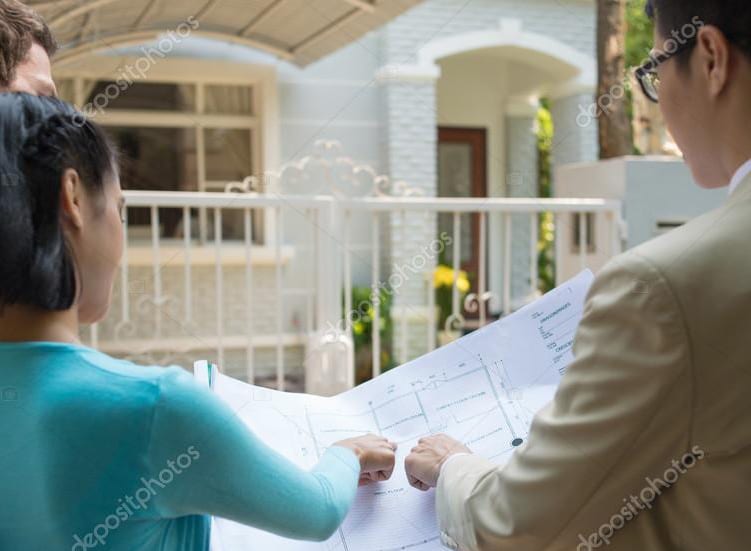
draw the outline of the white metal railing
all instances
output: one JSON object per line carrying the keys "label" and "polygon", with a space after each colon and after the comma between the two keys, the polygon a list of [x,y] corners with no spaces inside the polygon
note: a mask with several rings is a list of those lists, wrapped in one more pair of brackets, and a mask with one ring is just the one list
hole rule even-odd
{"label": "white metal railing", "polygon": [[[425,236],[435,233],[437,214],[452,216],[452,266],[458,272],[462,255],[462,215],[469,213],[479,217],[478,259],[479,267],[475,287],[462,305],[457,279],[453,282],[450,327],[460,329],[467,325],[466,315],[474,310],[479,327],[491,321],[485,306],[493,299],[500,305],[499,314],[513,310],[512,269],[515,232],[523,227],[528,246],[529,280],[537,282],[537,250],[539,215],[550,212],[557,220],[556,257],[560,270],[596,267],[621,250],[622,225],[619,202],[599,199],[455,199],[414,197],[366,197],[342,199],[331,196],[303,196],[217,193],[126,191],[126,209],[149,209],[150,240],[137,242],[125,217],[125,249],[112,312],[102,324],[91,327],[91,342],[107,352],[167,364],[183,359],[186,365],[199,352],[224,365],[230,351],[242,370],[237,374],[252,382],[257,381],[256,356],[262,350],[271,352],[276,387],[284,390],[288,374],[286,364],[292,349],[298,348],[308,366],[306,384],[317,392],[333,392],[354,384],[351,311],[355,269],[368,262],[372,307],[372,375],[381,373],[380,302],[376,298],[394,268],[385,264],[383,253],[402,247],[401,255],[410,255],[408,222],[417,220]],[[432,277],[436,259],[425,264],[417,278],[421,289],[420,300],[399,289],[394,290],[396,322],[394,345],[400,362],[436,347],[438,330]],[[599,218],[597,251],[588,250],[587,224],[579,224],[577,257],[568,252],[564,240],[571,228],[566,216],[593,213]],[[269,247],[253,243],[253,216],[259,211],[272,212],[276,225]],[[161,232],[160,212],[172,208],[181,215],[182,234],[166,240]],[[213,234],[205,244],[190,235],[201,210],[213,215]],[[242,239],[223,240],[223,221],[228,212],[241,213]],[[501,248],[501,272],[492,271],[487,258],[489,248]],[[391,228],[390,242],[381,241],[383,228]],[[339,381],[323,380],[333,373],[339,373]],[[365,230],[358,244],[353,242],[358,230]],[[332,334],[331,327],[343,328],[342,335]],[[419,330],[421,344],[411,337]]]}
{"label": "white metal railing", "polygon": [[[477,199],[408,197],[402,198],[379,197],[344,200],[337,202],[344,221],[344,236],[349,235],[349,225],[352,219],[367,216],[372,220],[373,240],[370,262],[372,269],[371,283],[373,291],[371,297],[374,314],[373,328],[378,327],[380,316],[380,301],[376,299],[380,283],[389,275],[380,273],[380,250],[377,238],[379,225],[384,216],[405,218],[409,216],[422,217],[430,227],[434,215],[442,213],[451,215],[453,222],[452,240],[454,244],[451,259],[454,274],[459,273],[462,245],[461,234],[462,214],[475,214],[479,216],[478,263],[477,286],[461,304],[457,278],[454,279],[451,310],[447,324],[462,330],[466,326],[465,311],[477,312],[479,327],[488,324],[486,305],[494,296],[488,285],[487,243],[502,243],[503,268],[502,273],[501,314],[510,313],[513,308],[511,290],[512,245],[514,237],[512,215],[528,216],[529,278],[535,289],[538,278],[538,238],[539,216],[550,212],[556,219],[556,263],[564,259],[565,235],[570,226],[562,216],[594,214],[599,215],[607,227],[599,233],[607,235],[608,243],[590,254],[587,245],[586,224],[579,224],[577,271],[592,267],[598,267],[622,250],[623,227],[620,202],[601,199],[530,199],[484,198]],[[426,343],[423,351],[432,351],[436,346],[436,314],[432,281],[426,284]],[[403,310],[399,318],[398,337],[401,363],[410,359],[408,314]],[[352,308],[351,250],[344,246],[344,312],[350,312]],[[372,356],[373,376],[377,376],[381,371],[379,332],[374,330],[372,335],[373,345]],[[488,216],[501,216],[503,231],[499,240],[488,235]],[[407,226],[402,222],[399,226],[404,231]],[[347,323],[347,330],[351,333],[351,324]],[[401,241],[406,240],[406,235],[402,234]]]}
{"label": "white metal railing", "polygon": [[[338,290],[336,278],[329,274],[333,252],[326,247],[324,236],[329,234],[333,199],[325,197],[278,197],[250,194],[127,191],[126,198],[124,252],[114,309],[104,323],[91,327],[91,342],[105,351],[167,363],[198,350],[214,349],[214,360],[224,365],[226,347],[245,348],[245,377],[251,381],[255,380],[254,349],[260,346],[267,347],[273,342],[276,358],[276,387],[285,388],[284,351],[289,344],[305,345],[305,335],[315,333],[320,320],[335,317],[339,313],[331,310],[333,296]],[[301,289],[283,289],[282,271],[291,254],[289,247],[283,245],[280,233],[274,241],[270,251],[253,245],[253,217],[259,209],[273,210],[279,219],[284,210],[292,211],[310,222],[309,243],[297,243],[299,248],[307,246],[317,251],[319,273],[313,273],[315,286]],[[264,335],[256,335],[253,322],[254,276],[257,252],[265,257],[263,262],[274,274],[273,292],[276,298],[273,311],[274,330]],[[228,318],[225,281],[229,265],[242,272],[243,290],[235,295],[242,301],[244,310],[243,331],[229,335],[226,328]],[[283,328],[285,293],[306,297],[309,307],[306,324],[296,338]],[[150,242],[135,242],[130,236],[127,211],[135,208],[148,209],[150,213]],[[196,269],[206,265],[210,250],[213,254],[213,298],[203,297],[202,311],[195,311],[196,293],[205,293],[205,288],[196,290]],[[182,213],[182,238],[166,240],[161,237],[160,210],[175,209]],[[213,237],[206,245],[191,237],[192,215],[202,211],[213,214]],[[224,241],[222,234],[224,213],[229,211],[241,212],[243,221],[243,239],[235,242]],[[179,283],[181,290],[164,288],[165,271],[182,271]],[[206,331],[205,317],[197,324],[198,317],[213,316],[213,331]],[[134,277],[134,266],[148,267],[148,278],[142,273]],[[148,326],[147,335],[138,334],[138,328]],[[165,329],[166,318],[171,321],[172,332]],[[202,273],[204,285],[209,274]]]}

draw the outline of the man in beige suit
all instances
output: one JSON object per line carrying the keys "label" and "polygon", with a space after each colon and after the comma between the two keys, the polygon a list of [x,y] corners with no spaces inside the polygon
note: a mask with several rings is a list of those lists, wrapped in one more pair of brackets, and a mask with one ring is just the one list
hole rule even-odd
{"label": "man in beige suit", "polygon": [[442,435],[423,439],[405,461],[409,480],[421,490],[435,486],[442,543],[461,550],[523,551],[608,549],[621,551],[664,550],[729,551],[751,549],[751,245],[751,3],[747,0],[650,0],[648,10],[657,20],[656,44],[665,46],[638,72],[645,94],[660,103],[667,123],[700,185],[709,188],[731,185],[726,205],[613,260],[599,273],[590,292],[575,343],[573,360],[552,403],[536,416],[527,442],[501,467],[472,454],[462,444]]}

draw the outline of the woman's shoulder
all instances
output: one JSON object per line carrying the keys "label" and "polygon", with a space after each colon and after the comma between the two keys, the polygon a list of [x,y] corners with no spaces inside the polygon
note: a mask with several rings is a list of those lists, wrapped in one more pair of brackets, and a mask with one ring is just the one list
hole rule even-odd
{"label": "woman's shoulder", "polygon": [[168,372],[176,370],[185,371],[177,366],[171,366],[167,367],[137,363],[130,360],[116,358],[105,353],[88,347],[79,347],[77,351],[77,356],[85,363],[87,367],[100,371],[108,375],[125,379],[131,379],[135,381],[151,382],[158,384],[160,379]]}
{"label": "woman's shoulder", "polygon": [[180,366],[164,366],[140,364],[129,360],[116,358],[92,348],[78,347],[74,352],[76,368],[70,373],[71,381],[75,377],[76,385],[90,386],[102,400],[121,403],[137,401],[143,406],[144,402],[150,402],[154,405],[163,400],[178,396],[195,396],[201,389],[193,376]]}

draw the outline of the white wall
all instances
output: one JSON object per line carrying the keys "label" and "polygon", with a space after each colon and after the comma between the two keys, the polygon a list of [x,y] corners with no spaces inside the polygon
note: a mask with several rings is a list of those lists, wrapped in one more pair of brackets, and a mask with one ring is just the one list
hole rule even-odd
{"label": "white wall", "polygon": [[[300,68],[284,62],[278,66],[278,87],[280,110],[281,154],[282,164],[298,160],[312,152],[317,140],[335,140],[343,145],[341,154],[361,164],[370,166],[379,174],[385,172],[385,162],[382,152],[383,126],[379,116],[381,90],[374,77],[381,63],[379,54],[380,40],[378,33],[371,33],[337,52],[307,67]],[[355,285],[369,285],[371,277],[370,246],[370,220],[354,220],[352,229],[353,279]],[[305,283],[307,271],[304,265],[290,271],[294,284],[301,285]],[[301,229],[298,225],[290,230],[298,233]]]}
{"label": "white wall", "polygon": [[[643,157],[625,157],[600,162],[576,164],[561,167],[556,171],[555,197],[581,197],[614,199],[622,201],[623,218],[626,225],[627,234],[624,244],[626,250],[660,235],[656,224],[661,221],[684,222],[718,207],[727,197],[727,189],[704,190],[695,183],[686,164],[680,159],[672,157],[647,156]],[[558,264],[559,280],[565,280],[579,271],[579,255],[571,252],[571,220],[569,216],[562,221],[560,229],[563,233],[563,255]],[[588,266],[594,270],[600,269],[610,257],[609,251],[610,235],[607,221],[598,215],[595,230],[597,249],[595,254],[587,256]]]}
{"label": "white wall", "polygon": [[382,171],[383,163],[379,142],[382,125],[379,119],[379,103],[380,89],[374,77],[380,65],[380,40],[377,33],[372,33],[335,53],[303,69],[286,63],[279,65],[278,72],[282,145],[281,155],[283,160],[292,160],[308,153],[316,139],[334,139],[344,143],[346,155]]}

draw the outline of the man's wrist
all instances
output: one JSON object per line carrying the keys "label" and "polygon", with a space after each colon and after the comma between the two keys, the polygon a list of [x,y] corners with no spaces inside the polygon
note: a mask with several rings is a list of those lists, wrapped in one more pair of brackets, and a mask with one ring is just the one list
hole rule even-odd
{"label": "man's wrist", "polygon": [[439,477],[443,472],[446,465],[453,460],[459,457],[463,456],[472,455],[468,452],[457,452],[449,455],[444,459],[439,468]]}

